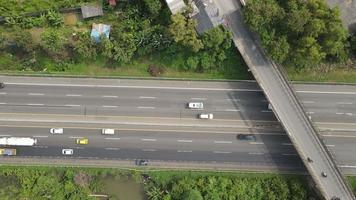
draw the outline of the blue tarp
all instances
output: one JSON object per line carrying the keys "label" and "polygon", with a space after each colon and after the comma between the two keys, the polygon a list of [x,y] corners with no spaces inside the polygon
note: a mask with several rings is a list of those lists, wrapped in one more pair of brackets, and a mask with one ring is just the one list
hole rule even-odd
{"label": "blue tarp", "polygon": [[103,35],[107,38],[109,38],[110,32],[110,25],[102,24],[95,24],[95,22],[92,26],[91,37],[95,42],[100,42],[100,36]]}

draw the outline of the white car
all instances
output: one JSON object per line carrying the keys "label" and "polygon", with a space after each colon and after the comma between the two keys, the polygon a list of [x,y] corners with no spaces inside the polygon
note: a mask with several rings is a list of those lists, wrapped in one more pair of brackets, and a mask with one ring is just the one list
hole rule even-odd
{"label": "white car", "polygon": [[209,114],[201,113],[203,114],[199,114],[198,117],[201,119],[213,119],[213,114]]}
{"label": "white car", "polygon": [[63,128],[51,128],[50,131],[51,134],[63,134]]}
{"label": "white car", "polygon": [[114,129],[104,129],[106,128],[102,129],[102,134],[105,135],[114,135],[115,131]]}
{"label": "white car", "polygon": [[62,149],[62,154],[65,155],[73,155],[73,149]]}
{"label": "white car", "polygon": [[203,109],[204,108],[204,104],[201,102],[192,102],[188,103],[188,108],[191,109]]}

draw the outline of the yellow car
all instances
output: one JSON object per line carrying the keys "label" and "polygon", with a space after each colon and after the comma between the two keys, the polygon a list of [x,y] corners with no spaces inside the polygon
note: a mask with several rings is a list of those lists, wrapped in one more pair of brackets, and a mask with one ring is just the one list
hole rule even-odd
{"label": "yellow car", "polygon": [[76,144],[84,145],[88,144],[88,139],[86,138],[79,138],[76,140]]}

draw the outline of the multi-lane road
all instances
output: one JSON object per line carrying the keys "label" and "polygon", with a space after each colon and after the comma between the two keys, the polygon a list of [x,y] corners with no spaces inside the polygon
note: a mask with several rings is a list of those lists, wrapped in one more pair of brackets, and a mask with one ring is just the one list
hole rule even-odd
{"label": "multi-lane road", "polygon": [[[62,158],[61,148],[74,148],[74,158],[95,159],[132,160],[138,158],[163,161],[206,163],[230,163],[237,164],[244,168],[267,168],[304,169],[292,145],[268,107],[268,103],[255,82],[206,82],[172,81],[116,80],[84,79],[68,79],[62,78],[54,79],[34,78],[2,77],[7,86],[0,91],[0,136],[25,136],[36,137],[39,142],[35,147],[18,147],[19,157]],[[353,133],[356,129],[356,91],[354,86],[302,85],[296,85],[297,92],[312,119],[320,129],[327,145],[342,168],[348,173],[353,173],[356,166],[356,160],[352,153],[356,137]],[[185,103],[192,101],[204,102],[205,110],[188,110]],[[257,141],[241,141],[236,138],[238,133],[256,133]],[[214,120],[200,120],[195,116],[201,112],[214,113]],[[100,128],[116,128],[115,136],[100,135]],[[52,127],[64,127],[64,135],[51,135],[48,130]],[[79,137],[89,138],[89,144],[82,146],[76,145],[74,140]]]}

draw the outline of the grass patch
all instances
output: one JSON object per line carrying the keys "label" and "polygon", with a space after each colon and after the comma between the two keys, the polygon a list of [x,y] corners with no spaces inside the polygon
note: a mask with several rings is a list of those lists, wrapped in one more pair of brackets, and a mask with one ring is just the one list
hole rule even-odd
{"label": "grass patch", "polygon": [[330,64],[326,65],[322,65],[311,68],[306,68],[301,70],[297,70],[294,68],[286,68],[288,75],[289,79],[292,81],[298,81],[321,82],[325,82],[348,83],[356,83],[356,60],[352,60],[347,64],[343,65],[337,64],[339,65],[332,65]]}
{"label": "grass patch", "polygon": [[347,178],[350,184],[354,194],[356,194],[356,176],[351,176],[347,177]]}

